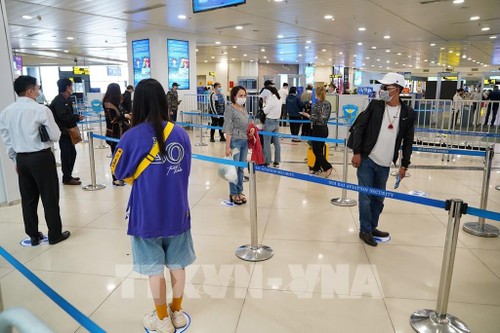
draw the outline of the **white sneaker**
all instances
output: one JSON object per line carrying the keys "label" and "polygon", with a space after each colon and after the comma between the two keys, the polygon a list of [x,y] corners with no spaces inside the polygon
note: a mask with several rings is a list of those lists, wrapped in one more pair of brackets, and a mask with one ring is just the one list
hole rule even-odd
{"label": "white sneaker", "polygon": [[166,317],[162,320],[159,319],[156,311],[153,311],[153,312],[144,316],[143,320],[143,324],[145,328],[151,331],[155,331],[158,333],[173,333],[175,332],[175,328],[172,323],[170,317]]}
{"label": "white sneaker", "polygon": [[170,307],[170,303],[168,306],[169,315],[173,324],[173,326],[177,329],[181,328],[187,325],[187,320],[182,309],[178,311],[173,312]]}

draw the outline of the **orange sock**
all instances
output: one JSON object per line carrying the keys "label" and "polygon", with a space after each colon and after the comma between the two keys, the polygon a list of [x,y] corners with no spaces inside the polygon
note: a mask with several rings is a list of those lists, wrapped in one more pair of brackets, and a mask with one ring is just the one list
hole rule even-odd
{"label": "orange sock", "polygon": [[167,306],[166,304],[158,306],[156,304],[155,306],[158,318],[161,320],[162,320],[166,317],[168,317],[168,313]]}
{"label": "orange sock", "polygon": [[182,302],[183,298],[182,297],[180,298],[173,298],[172,303],[170,305],[171,310],[174,312],[178,311],[182,309]]}

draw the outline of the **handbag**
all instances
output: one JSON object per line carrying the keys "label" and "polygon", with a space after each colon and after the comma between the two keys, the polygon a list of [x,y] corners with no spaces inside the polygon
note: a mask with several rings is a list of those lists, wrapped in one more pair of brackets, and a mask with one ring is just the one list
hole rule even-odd
{"label": "handbag", "polygon": [[70,137],[72,144],[75,145],[78,143],[83,141],[81,136],[79,128],[76,126],[75,126],[71,128],[68,128],[68,133]]}
{"label": "handbag", "polygon": [[50,137],[48,133],[45,125],[40,125],[39,128],[39,132],[41,140],[41,142],[46,142],[50,141]]}
{"label": "handbag", "polygon": [[[156,157],[159,152],[159,146],[157,142],[153,146],[150,151],[142,161],[141,161],[133,175],[133,176],[123,179],[127,184],[132,185],[133,183],[151,163]],[[168,122],[163,132],[164,139],[166,142],[174,127],[174,123]],[[111,170],[114,175],[114,170],[119,159],[121,155],[121,149],[118,149],[113,160],[111,164]]]}

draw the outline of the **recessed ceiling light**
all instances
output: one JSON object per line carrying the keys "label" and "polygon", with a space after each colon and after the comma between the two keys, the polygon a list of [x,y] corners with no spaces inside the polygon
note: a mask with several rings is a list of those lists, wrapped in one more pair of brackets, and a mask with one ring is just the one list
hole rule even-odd
{"label": "recessed ceiling light", "polygon": [[315,55],[315,59],[318,59],[317,55],[316,57]]}
{"label": "recessed ceiling light", "polygon": [[332,58],[327,59],[330,61],[332,61]]}
{"label": "recessed ceiling light", "polygon": [[313,42],[311,40],[307,40],[306,43],[309,44]]}
{"label": "recessed ceiling light", "polygon": [[235,26],[235,29],[238,30],[242,30],[243,28],[243,26]]}
{"label": "recessed ceiling light", "polygon": [[389,39],[392,37],[388,35],[386,35],[385,34],[384,39]]}
{"label": "recessed ceiling light", "polygon": [[397,55],[400,56],[403,54],[400,52],[398,52]]}
{"label": "recessed ceiling light", "polygon": [[426,60],[425,58],[424,62],[428,62],[427,58]]}
{"label": "recessed ceiling light", "polygon": [[352,56],[355,58],[358,56],[355,54]]}
{"label": "recessed ceiling light", "polygon": [[209,62],[207,61],[209,60],[204,60],[205,63]]}
{"label": "recessed ceiling light", "polygon": [[376,46],[372,46],[371,49],[376,49],[377,47]]}
{"label": "recessed ceiling light", "polygon": [[478,16],[473,16],[471,17],[470,18],[471,21],[479,20],[481,18]]}
{"label": "recessed ceiling light", "polygon": [[381,61],[379,60],[381,59],[376,59],[377,62]]}
{"label": "recessed ceiling light", "polygon": [[280,57],[280,61],[283,61],[285,59],[281,58]]}
{"label": "recessed ceiling light", "polygon": [[431,61],[431,64],[434,64],[435,62],[436,61]]}
{"label": "recessed ceiling light", "polygon": [[302,54],[298,54],[298,57],[302,57]]}
{"label": "recessed ceiling light", "polygon": [[390,63],[389,59],[388,61],[387,59],[386,63]]}
{"label": "recessed ceiling light", "polygon": [[196,49],[196,52],[199,52],[199,49]]}
{"label": "recessed ceiling light", "polygon": [[460,56],[460,53],[456,53],[456,56]]}
{"label": "recessed ceiling light", "polygon": [[269,64],[269,60],[266,60],[266,63]]}
{"label": "recessed ceiling light", "polygon": [[178,15],[178,19],[182,19],[183,20],[187,18],[187,16],[185,15],[180,14],[182,15]]}
{"label": "recessed ceiling light", "polygon": [[32,46],[38,46],[38,44],[36,43],[32,43]]}
{"label": "recessed ceiling light", "polygon": [[449,50],[450,55],[452,52],[453,54],[453,50]]}
{"label": "recessed ceiling light", "polygon": [[262,57],[265,59],[267,59],[267,56]]}
{"label": "recessed ceiling light", "polygon": [[367,60],[368,60],[371,58],[369,57],[364,58]]}
{"label": "recessed ceiling light", "polygon": [[481,31],[489,31],[490,29],[490,27],[485,27],[481,28]]}
{"label": "recessed ceiling light", "polygon": [[235,61],[235,58],[231,58],[232,61]]}
{"label": "recessed ceiling light", "polygon": [[492,39],[496,39],[498,37],[496,36],[491,36],[488,38]]}
{"label": "recessed ceiling light", "polygon": [[248,56],[246,55],[248,54],[243,54],[244,57]]}
{"label": "recessed ceiling light", "polygon": [[396,61],[395,65],[399,65],[398,61],[397,63]]}
{"label": "recessed ceiling light", "polygon": [[74,37],[69,36],[68,35],[67,40],[74,40]]}
{"label": "recessed ceiling light", "polygon": [[277,38],[281,39],[285,37],[284,36],[280,34],[276,36],[278,37]]}
{"label": "recessed ceiling light", "polygon": [[33,17],[29,15],[23,15],[22,18],[28,20],[32,19]]}
{"label": "recessed ceiling light", "polygon": [[220,45],[222,43],[219,41],[215,41],[216,46],[217,45]]}
{"label": "recessed ceiling light", "polygon": [[358,42],[357,45],[360,46],[364,44],[362,42]]}
{"label": "recessed ceiling light", "polygon": [[339,52],[339,55],[343,55],[343,52]]}
{"label": "recessed ceiling light", "polygon": [[228,53],[229,52],[225,51],[224,50],[223,55],[227,55]]}
{"label": "recessed ceiling light", "polygon": [[305,49],[309,49],[310,47],[309,46],[305,46]]}
{"label": "recessed ceiling light", "polygon": [[386,53],[390,53],[391,51],[392,50],[388,49],[387,48]]}
{"label": "recessed ceiling light", "polygon": [[215,56],[212,56],[211,59],[215,59]]}
{"label": "recessed ceiling light", "polygon": [[464,0],[454,0],[453,3],[454,4],[459,4],[464,3]]}
{"label": "recessed ceiling light", "polygon": [[436,46],[436,44],[435,43],[431,43],[430,46]]}
{"label": "recessed ceiling light", "polygon": [[253,62],[255,60],[251,59],[250,62]]}
{"label": "recessed ceiling light", "polygon": [[261,48],[261,52],[265,52],[266,51],[265,48]]}
{"label": "recessed ceiling light", "polygon": [[358,31],[366,31],[366,28],[364,27],[360,27],[359,26]]}
{"label": "recessed ceiling light", "polygon": [[371,66],[372,67],[374,67],[373,63]]}
{"label": "recessed ceiling light", "polygon": [[239,46],[233,45],[232,48],[235,49]]}
{"label": "recessed ceiling light", "polygon": [[326,49],[322,49],[322,52],[326,52],[327,50]]}
{"label": "recessed ceiling light", "polygon": [[324,18],[327,19],[332,19],[333,17],[333,15],[325,15]]}
{"label": "recessed ceiling light", "polygon": [[473,59],[470,57],[466,59],[469,61],[471,61]]}
{"label": "recessed ceiling light", "polygon": [[68,50],[64,50],[64,53],[68,53],[69,51]]}
{"label": "recessed ceiling light", "polygon": [[445,50],[445,47],[441,47],[440,50]]}

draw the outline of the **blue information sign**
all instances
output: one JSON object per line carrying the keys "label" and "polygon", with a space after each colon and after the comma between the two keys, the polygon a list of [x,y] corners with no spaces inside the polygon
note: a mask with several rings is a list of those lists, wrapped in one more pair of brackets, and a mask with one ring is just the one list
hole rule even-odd
{"label": "blue information sign", "polygon": [[170,88],[174,82],[180,84],[178,89],[183,90],[189,90],[190,86],[190,70],[189,47],[189,42],[180,40],[168,39],[167,42],[168,68],[168,87]]}
{"label": "blue information sign", "polygon": [[193,12],[195,13],[199,12],[212,10],[230,6],[235,6],[246,3],[246,0],[192,0],[193,8]]}
{"label": "blue information sign", "polygon": [[151,78],[151,65],[150,42],[148,38],[143,40],[138,40],[132,41],[132,52],[134,75],[134,85],[137,85],[141,80]]}

